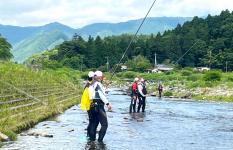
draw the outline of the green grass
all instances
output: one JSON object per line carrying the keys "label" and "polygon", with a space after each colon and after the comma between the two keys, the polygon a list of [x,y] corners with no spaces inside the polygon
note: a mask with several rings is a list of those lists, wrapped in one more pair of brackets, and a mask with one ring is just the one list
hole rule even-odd
{"label": "green grass", "polygon": [[[156,83],[153,85],[148,85],[149,91],[150,92],[157,92],[157,84],[160,80],[164,86],[165,87],[175,87],[184,91],[186,91],[185,93],[174,91],[172,91],[173,96],[178,97],[182,96],[186,93],[194,93],[191,91],[194,91],[198,89],[205,91],[205,89],[215,89],[223,86],[227,88],[227,90],[231,90],[233,87],[233,73],[231,72],[225,73],[218,70],[217,71],[213,70],[209,72],[200,72],[194,71],[190,68],[183,68],[185,69],[175,70],[165,73],[141,73],[129,71],[118,73],[116,76],[117,79],[115,79],[119,84],[123,84],[124,80],[121,80],[127,78],[132,81],[133,81],[134,77],[141,77],[149,81],[153,81]],[[193,97],[195,99],[201,99],[206,98],[210,100],[217,101],[221,101],[232,102],[232,96],[223,96],[215,95],[206,97],[207,92],[205,92],[200,95],[194,94]]]}
{"label": "green grass", "polygon": [[[13,140],[17,139],[16,138],[16,134],[23,130],[31,127],[39,122],[63,111],[69,107],[78,103],[80,98],[79,97],[82,91],[78,89],[82,89],[79,85],[80,73],[70,69],[64,68],[58,70],[54,70],[34,71],[25,67],[22,65],[18,65],[11,63],[0,63],[0,82],[1,80],[0,89],[0,131],[8,136]],[[14,110],[9,110],[10,108],[14,108]]]}

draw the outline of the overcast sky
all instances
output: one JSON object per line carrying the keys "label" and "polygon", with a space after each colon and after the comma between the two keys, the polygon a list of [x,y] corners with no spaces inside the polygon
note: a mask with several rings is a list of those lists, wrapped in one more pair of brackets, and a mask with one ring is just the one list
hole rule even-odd
{"label": "overcast sky", "polygon": [[[53,22],[59,22],[75,28],[78,28],[88,24],[100,22],[121,22],[133,19],[136,19],[144,17],[153,0],[0,0],[0,24],[8,25],[29,26],[35,26],[42,25]],[[226,9],[233,10],[233,0],[157,0],[153,9],[149,15],[154,17],[163,16],[182,16],[186,17],[195,16],[205,16],[209,14],[215,15]]]}

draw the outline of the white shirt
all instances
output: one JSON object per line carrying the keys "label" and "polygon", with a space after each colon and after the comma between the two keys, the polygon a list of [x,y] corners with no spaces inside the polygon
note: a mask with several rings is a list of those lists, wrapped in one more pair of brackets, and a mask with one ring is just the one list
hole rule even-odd
{"label": "white shirt", "polygon": [[[103,86],[100,82],[96,81],[89,87],[90,98],[91,96],[93,100],[94,99],[101,99],[105,104],[109,103],[107,97],[106,99],[105,90]],[[96,92],[98,92],[99,96],[100,97],[96,97]],[[97,88],[97,91],[94,90]]]}
{"label": "white shirt", "polygon": [[143,94],[142,89],[143,91],[143,87],[142,83],[139,83],[138,86],[138,90],[140,94],[144,97],[145,97],[147,96]]}

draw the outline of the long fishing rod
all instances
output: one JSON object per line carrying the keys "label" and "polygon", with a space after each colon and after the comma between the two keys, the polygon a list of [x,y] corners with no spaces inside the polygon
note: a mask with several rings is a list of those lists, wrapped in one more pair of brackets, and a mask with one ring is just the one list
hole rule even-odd
{"label": "long fishing rod", "polygon": [[114,76],[116,71],[119,66],[119,65],[122,61],[126,54],[132,44],[132,42],[136,39],[137,35],[145,21],[154,5],[157,0],[154,0],[154,1],[146,14],[140,25],[134,35],[127,47],[122,56],[120,60],[114,69],[110,78],[110,82],[112,80],[113,76]]}
{"label": "long fishing rod", "polygon": [[192,49],[196,44],[200,42],[199,38],[185,53],[174,63],[177,64],[178,64],[179,61]]}

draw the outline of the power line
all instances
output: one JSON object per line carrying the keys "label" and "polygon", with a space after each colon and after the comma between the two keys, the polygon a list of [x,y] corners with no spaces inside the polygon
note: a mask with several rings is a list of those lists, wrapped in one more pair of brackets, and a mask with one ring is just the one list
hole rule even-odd
{"label": "power line", "polygon": [[179,64],[178,63],[191,49],[201,40],[198,39],[185,53],[175,62],[175,64]]}

